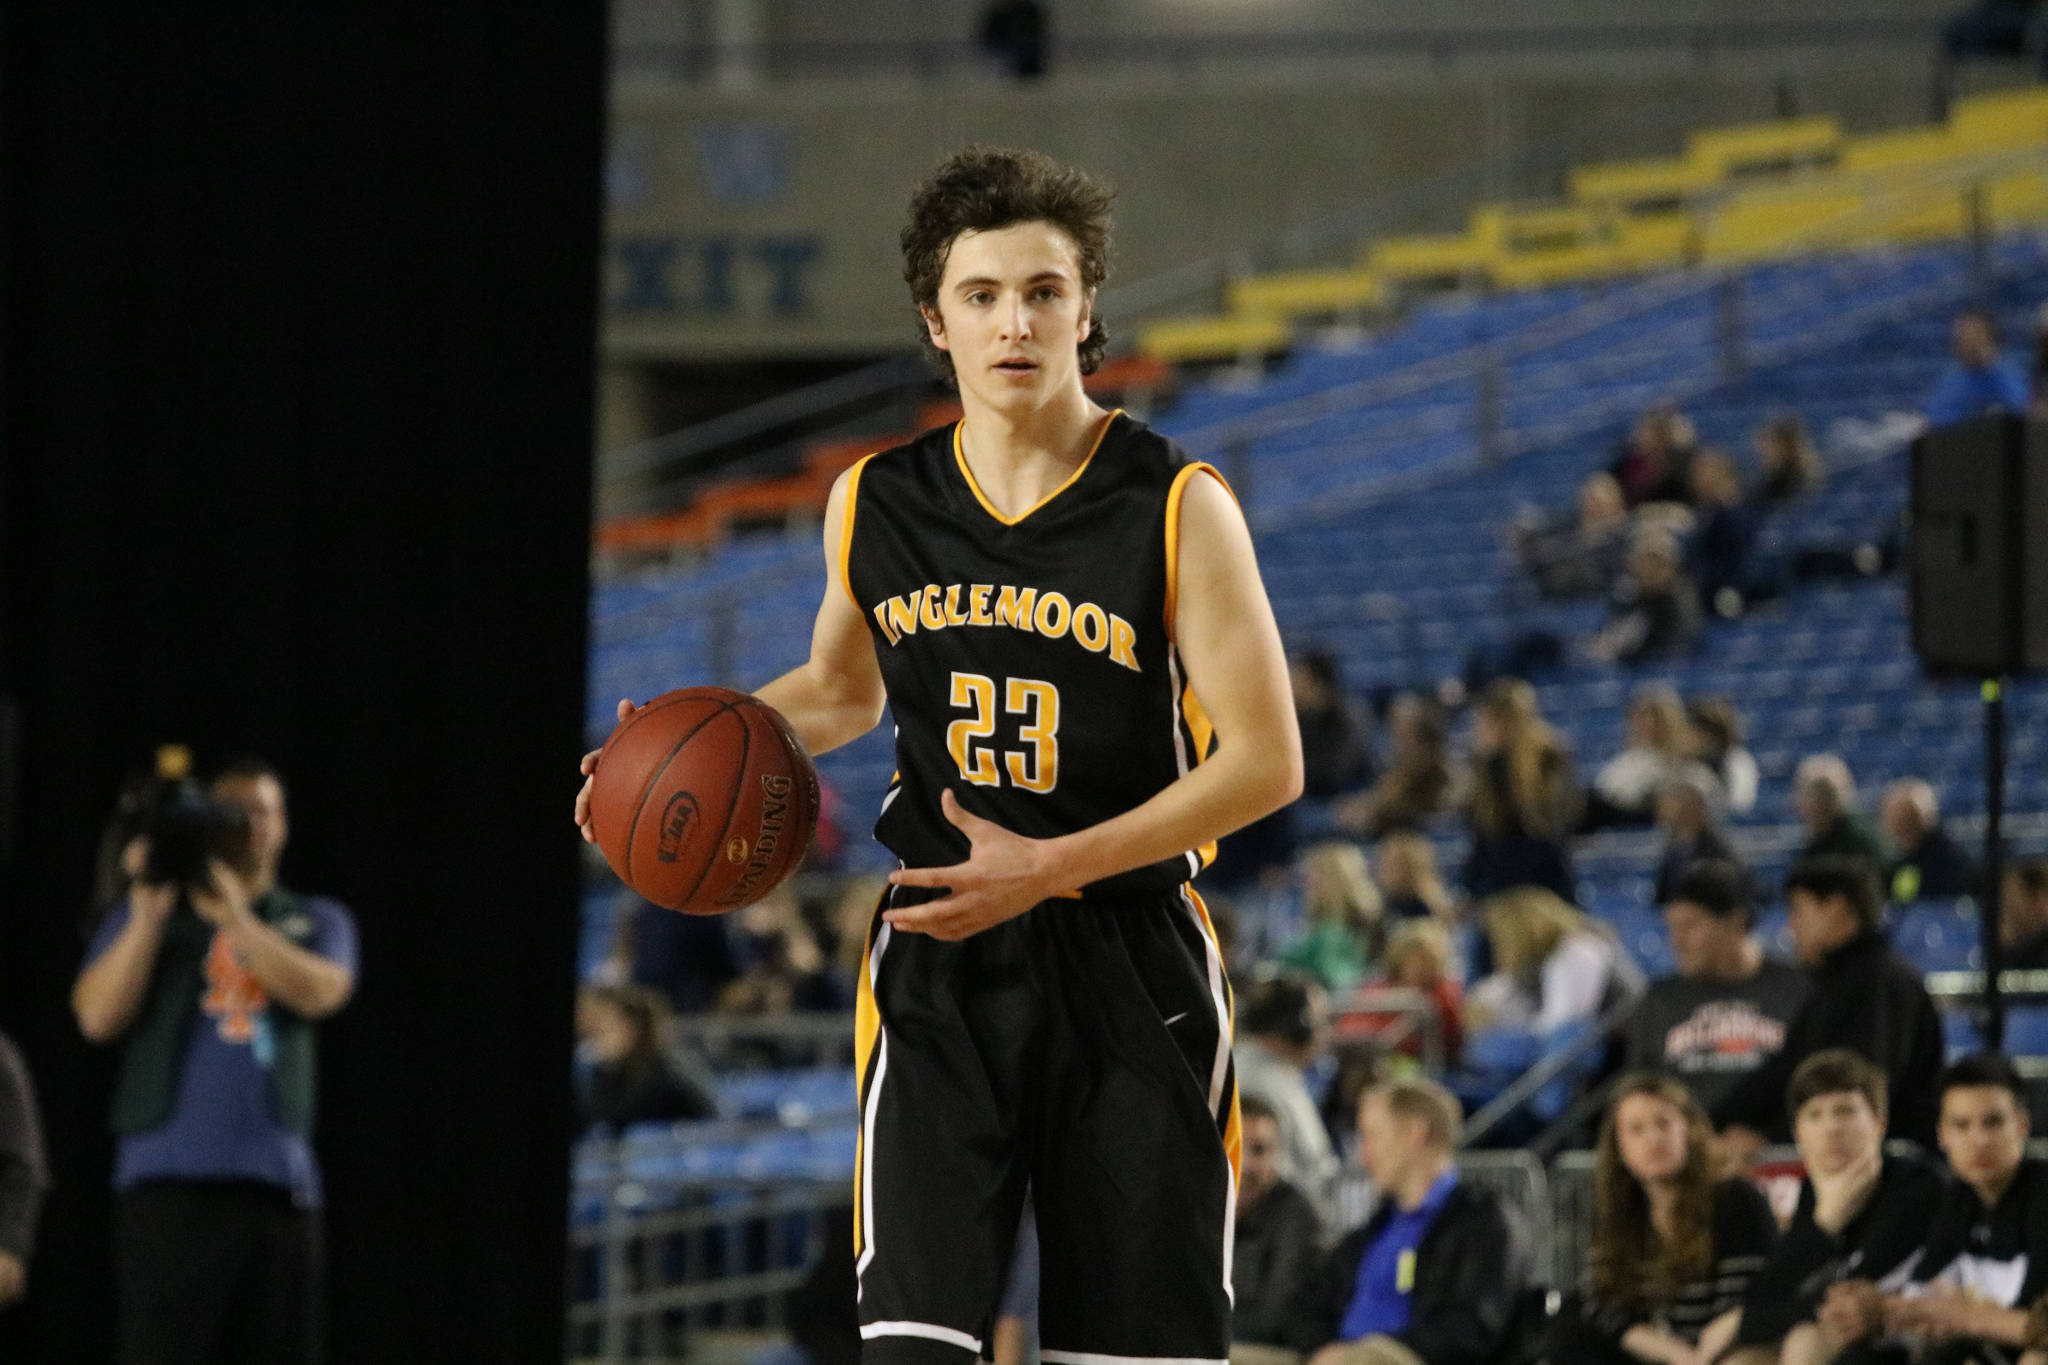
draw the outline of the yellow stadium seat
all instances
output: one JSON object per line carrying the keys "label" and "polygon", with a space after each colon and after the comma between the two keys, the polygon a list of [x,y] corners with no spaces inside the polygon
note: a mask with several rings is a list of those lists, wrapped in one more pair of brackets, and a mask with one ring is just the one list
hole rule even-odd
{"label": "yellow stadium seat", "polygon": [[1169,320],[1150,324],[1141,330],[1138,347],[1141,354],[1166,362],[1225,361],[1286,350],[1291,340],[1291,329],[1282,318],[1250,314],[1225,315]]}
{"label": "yellow stadium seat", "polygon": [[[1705,214],[1701,230],[1700,257],[1707,263],[1727,263],[1757,260],[1844,243],[1854,214],[1864,206],[1865,194],[1857,184],[1832,176],[1790,186],[1761,187],[1730,196]],[[1841,223],[1839,231],[1825,228],[1828,223]]]}
{"label": "yellow stadium seat", "polygon": [[1370,270],[1354,269],[1274,273],[1233,280],[1225,292],[1230,311],[1287,318],[1377,310],[1385,306],[1388,294],[1385,282]]}
{"label": "yellow stadium seat", "polygon": [[1615,227],[1619,242],[1626,251],[1633,268],[1640,270],[1670,268],[1686,263],[1694,254],[1695,229],[1692,215],[1683,211],[1629,214],[1616,220]]}
{"label": "yellow stadium seat", "polygon": [[1687,200],[1718,181],[1713,169],[1684,158],[1605,163],[1574,168],[1568,174],[1569,194],[1574,201],[1631,213],[1664,213],[1681,208]]}
{"label": "yellow stadium seat", "polygon": [[1974,150],[2018,146],[2048,139],[2048,88],[2029,87],[1985,93],[1958,100],[1951,110],[1948,128],[1957,140]]}
{"label": "yellow stadium seat", "polygon": [[1833,116],[1819,116],[1700,130],[1688,137],[1687,160],[1718,179],[1781,172],[1793,168],[1831,164],[1843,140],[1840,126]]}
{"label": "yellow stadium seat", "polygon": [[1483,275],[1492,253],[1490,244],[1476,241],[1466,234],[1386,238],[1373,243],[1366,256],[1367,269],[1388,282],[1475,277]]}
{"label": "yellow stadium seat", "polygon": [[1850,139],[1843,144],[1837,165],[1844,172],[1918,171],[1967,155],[1968,148],[1944,126],[1912,128]]}
{"label": "yellow stadium seat", "polygon": [[1991,180],[1987,186],[1987,208],[1992,228],[2038,224],[2048,219],[2048,167],[2008,173]]}

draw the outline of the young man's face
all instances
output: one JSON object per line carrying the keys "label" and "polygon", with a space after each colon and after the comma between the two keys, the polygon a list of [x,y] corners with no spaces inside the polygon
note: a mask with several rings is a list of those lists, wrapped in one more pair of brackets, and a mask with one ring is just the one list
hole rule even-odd
{"label": "young man's face", "polygon": [[249,871],[274,878],[289,835],[289,829],[283,788],[273,777],[263,776],[224,778],[215,784],[213,794],[217,799],[240,808],[249,819],[251,831]]}
{"label": "young man's face", "polygon": [[1700,978],[1714,975],[1721,966],[1735,956],[1747,934],[1740,917],[1720,917],[1689,901],[1677,900],[1665,906],[1663,916],[1676,970],[1681,977]]}
{"label": "young man's face", "polygon": [[1843,898],[1836,896],[1821,897],[1802,889],[1795,889],[1788,896],[1788,925],[1797,955],[1801,962],[1810,966],[1818,964],[1834,949],[1855,936],[1855,918]]}
{"label": "young man's face", "polygon": [[1369,1093],[1359,1107],[1359,1129],[1361,1137],[1359,1152],[1360,1165],[1382,1191],[1401,1185],[1427,1146],[1427,1130],[1422,1121],[1394,1112],[1381,1094]]}
{"label": "young man's face", "polygon": [[1850,1090],[1818,1094],[1801,1105],[1794,1119],[1794,1138],[1803,1161],[1811,1173],[1829,1176],[1846,1168],[1854,1161],[1876,1154],[1881,1147],[1885,1124],[1884,1117],[1861,1091]]}
{"label": "young man's face", "polygon": [[2001,1086],[1957,1086],[1946,1090],[1941,1099],[1938,1139],[1943,1152],[1958,1177],[1974,1186],[1999,1183],[2020,1168],[2030,1130],[2029,1119],[2010,1092]]}
{"label": "young man's face", "polygon": [[1043,405],[1078,380],[1078,349],[1090,331],[1093,296],[1082,287],[1078,252],[1072,239],[1057,226],[1036,220],[985,232],[963,232],[950,247],[936,306],[923,311],[934,343],[950,355],[962,393],[1002,411],[1022,414]]}

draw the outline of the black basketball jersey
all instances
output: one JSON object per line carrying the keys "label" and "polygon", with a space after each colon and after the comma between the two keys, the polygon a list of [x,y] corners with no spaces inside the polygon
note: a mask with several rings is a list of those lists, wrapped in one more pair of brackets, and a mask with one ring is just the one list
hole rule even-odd
{"label": "black basketball jersey", "polygon": [[[1111,414],[1088,457],[1067,483],[1018,518],[1003,517],[982,495],[961,452],[959,423],[862,460],[849,477],[840,557],[844,585],[872,634],[895,723],[898,771],[883,802],[875,836],[910,867],[946,866],[966,859],[970,844],[941,814],[940,793],[949,786],[964,808],[1027,837],[1053,837],[1093,825],[1140,805],[1207,757],[1213,737],[1171,638],[1180,498],[1189,479],[1216,472],[1122,412]],[[1086,887],[1086,896],[1171,890],[1214,858],[1214,844]]]}

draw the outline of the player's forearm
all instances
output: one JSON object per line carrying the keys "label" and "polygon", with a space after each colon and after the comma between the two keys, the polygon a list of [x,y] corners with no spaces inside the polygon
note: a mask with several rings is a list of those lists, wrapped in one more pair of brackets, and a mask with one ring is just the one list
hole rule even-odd
{"label": "player's forearm", "polygon": [[345,1004],[353,989],[353,974],[339,964],[299,946],[252,916],[234,927],[234,945],[240,959],[270,999],[304,1018],[317,1019],[332,1015]]}
{"label": "player's forearm", "polygon": [[93,1043],[106,1043],[122,1035],[133,1021],[146,994],[161,940],[162,928],[134,916],[103,954],[80,973],[72,994],[72,1007],[82,1034]]}
{"label": "player's forearm", "polygon": [[1046,852],[1071,889],[1182,854],[1254,822],[1296,799],[1302,790],[1302,769],[1298,745],[1247,746],[1220,749],[1211,758],[1132,810],[1091,827],[1049,840]]}
{"label": "player's forearm", "polygon": [[832,680],[807,663],[779,677],[757,690],[755,695],[785,716],[808,753],[818,756],[863,736],[878,723],[884,705],[882,697],[862,695]]}

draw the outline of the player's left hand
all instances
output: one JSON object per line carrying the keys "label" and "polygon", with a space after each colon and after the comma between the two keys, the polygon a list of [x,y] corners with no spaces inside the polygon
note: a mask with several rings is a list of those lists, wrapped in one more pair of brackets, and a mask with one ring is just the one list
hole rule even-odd
{"label": "player's left hand", "polygon": [[889,875],[895,885],[949,889],[950,894],[935,901],[885,912],[883,919],[898,931],[924,933],[945,941],[957,941],[1019,915],[1061,890],[1042,841],[1024,837],[964,810],[949,789],[940,795],[944,817],[967,836],[971,847],[968,861],[943,868],[901,869]]}

